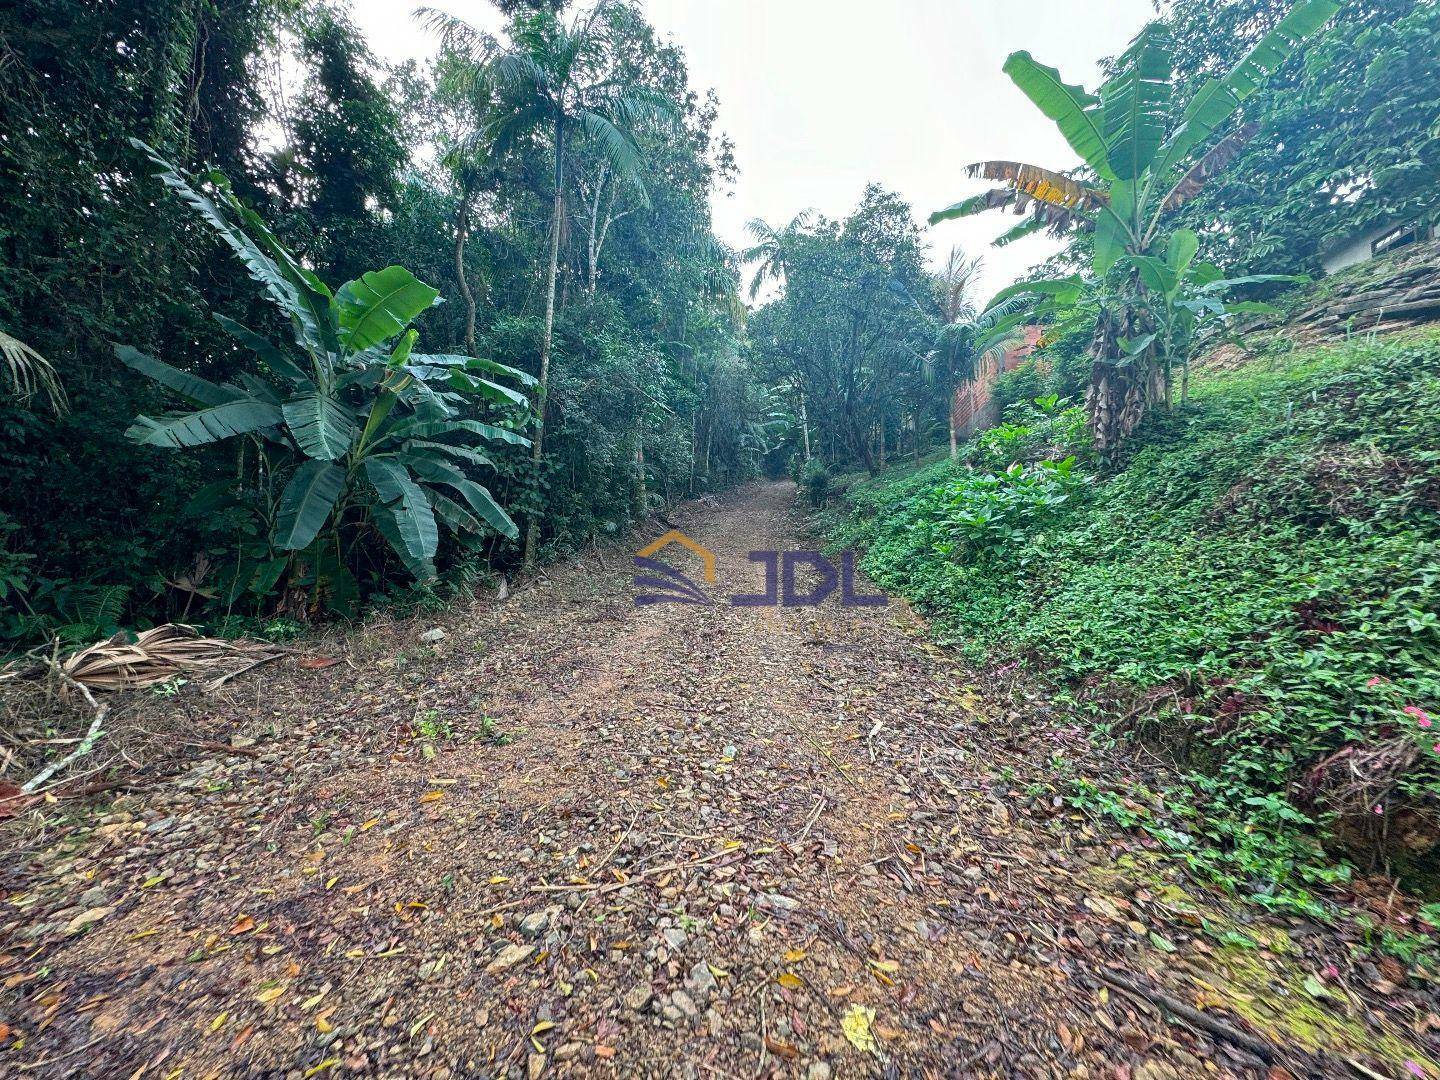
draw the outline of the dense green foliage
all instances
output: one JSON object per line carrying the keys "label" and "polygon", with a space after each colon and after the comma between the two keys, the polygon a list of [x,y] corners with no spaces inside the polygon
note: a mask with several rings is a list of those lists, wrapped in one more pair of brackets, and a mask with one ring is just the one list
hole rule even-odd
{"label": "dense green foliage", "polygon": [[[212,506],[224,499],[255,510],[265,542],[244,546],[219,577],[228,606],[246,591],[264,597],[273,587],[305,585],[333,611],[352,614],[360,591],[355,568],[375,561],[365,549],[367,534],[376,533],[417,580],[433,580],[442,522],[458,534],[493,530],[514,540],[519,530],[490,492],[466,473],[468,468],[494,469],[496,463],[477,448],[484,443],[530,445],[520,433],[531,417],[527,398],[491,375],[534,389],[538,381],[520,371],[477,357],[416,353],[412,321],[438,303],[438,293],[399,265],[365,273],[333,292],[298,260],[232,192],[222,174],[212,174],[208,193],[137,141],[159,169],[158,177],[215,229],[290,323],[292,342],[280,345],[217,313],[221,328],[254,353],[260,375],[243,371],[238,384],[210,382],[125,345],[116,348],[119,360],[197,407],[161,418],[141,415],[126,434],[140,444],[186,450],[241,436],[252,440],[264,486],[254,491],[229,478],[209,487],[202,502]],[[470,397],[487,399],[497,411],[489,424],[462,414],[476,411]]]}
{"label": "dense green foliage", "polygon": [[867,549],[863,566],[880,584],[911,597],[934,617],[942,634],[976,659],[1018,658],[1066,679],[1092,708],[1131,716],[1194,769],[1205,819],[1177,824],[1165,838],[1197,859],[1220,840],[1242,851],[1241,876],[1281,875],[1285,868],[1261,857],[1276,827],[1316,818],[1332,840],[1360,850],[1384,836],[1400,857],[1413,836],[1419,851],[1431,841],[1440,804],[1440,733],[1426,713],[1440,697],[1440,464],[1433,435],[1440,422],[1440,337],[1417,342],[1370,344],[1285,356],[1200,381],[1189,404],[1148,424],[1119,473],[1101,477],[1082,459],[1086,442],[1076,412],[1049,400],[1013,409],[1010,421],[967,446],[966,459],[857,488],[854,517],[839,538]]}
{"label": "dense green foliage", "polygon": [[[284,321],[209,225],[161,186],[132,136],[192,175],[220,169],[238,197],[320,281],[346,282],[376,268],[403,265],[447,300],[418,321],[417,354],[488,359],[538,377],[546,318],[547,220],[556,196],[554,128],[495,125],[498,111],[517,107],[465,73],[475,56],[454,44],[429,65],[386,70],[337,6],[286,0],[202,0],[198,3],[40,1],[0,12],[0,333],[49,360],[72,407],[62,414],[42,395],[0,394],[0,641],[17,644],[55,633],[72,640],[161,619],[307,618],[324,598],[308,587],[306,602],[253,574],[237,598],[235,567],[269,550],[279,484],[249,440],[177,452],[124,438],[135,416],[166,413],[182,401],[115,358],[114,346],[127,345],[218,386],[268,378],[266,365],[211,316],[223,315],[275,342]],[[728,143],[715,131],[716,103],[691,90],[683,57],[628,8],[618,9],[591,57],[656,107],[649,119],[630,109],[627,147],[645,160],[643,191],[614,170],[615,147],[593,123],[568,134],[562,151],[565,221],[557,251],[553,360],[546,389],[546,449],[538,475],[520,444],[493,447],[490,492],[518,520],[538,520],[540,555],[548,557],[630,529],[665,501],[755,476],[778,435],[773,396],[751,376],[743,355],[734,258],[710,233],[709,196],[733,174]],[[437,545],[440,573],[464,579],[512,567],[520,553],[500,532]],[[362,592],[392,594],[409,588],[405,567],[367,559]],[[521,41],[538,16],[532,4],[511,4],[507,42]],[[493,404],[470,394],[454,420],[490,422]]]}
{"label": "dense green foliage", "polygon": [[919,457],[945,436],[955,381],[972,375],[979,356],[1004,348],[1021,317],[1003,309],[981,318],[970,304],[969,287],[973,272],[953,256],[946,272],[934,275],[925,269],[919,234],[910,207],[894,194],[871,184],[854,211],[840,222],[806,213],[778,230],[759,222],[752,225],[758,244],[745,254],[758,265],[752,295],[771,280],[783,284],[782,295],[761,307],[749,321],[749,340],[757,370],[774,383],[801,434],[794,449],[809,460],[812,455],[832,463],[857,463],[873,473],[904,452]]}
{"label": "dense green foliage", "polygon": [[[1201,234],[1207,255],[1234,268],[1313,272],[1325,244],[1381,226],[1424,219],[1440,210],[1440,8],[1428,0],[1364,0],[1344,4],[1335,19],[1272,78],[1267,91],[1245,106],[1245,120],[1259,127],[1227,171],[1213,179],[1177,217]],[[1226,65],[1284,13],[1285,0],[1238,0],[1220,5],[1206,0],[1178,0],[1169,7],[1166,22],[1176,42],[1177,70],[1188,92]]]}

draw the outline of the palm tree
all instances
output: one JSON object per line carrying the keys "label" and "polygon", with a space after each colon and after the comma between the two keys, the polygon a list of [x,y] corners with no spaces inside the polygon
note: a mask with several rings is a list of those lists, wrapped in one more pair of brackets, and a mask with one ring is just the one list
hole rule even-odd
{"label": "palm tree", "polygon": [[958,460],[959,452],[956,418],[956,395],[961,382],[977,380],[985,363],[999,365],[1008,350],[1018,342],[1017,327],[1026,318],[1031,302],[1020,295],[1002,299],[979,312],[968,299],[984,262],[979,258],[967,259],[959,248],[953,248],[936,280],[940,321],[934,348],[925,359],[924,372],[928,381],[942,383],[946,393],[951,460]]}
{"label": "palm tree", "polygon": [[[1000,238],[1004,243],[1046,228],[1060,235],[1077,229],[1093,233],[1093,274],[1102,285],[1109,275],[1114,287],[1103,300],[1092,350],[1094,364],[1087,404],[1098,449],[1107,456],[1133,431],[1153,403],[1168,396],[1170,366],[1179,359],[1167,349],[1165,327],[1175,322],[1174,308],[1214,306],[1223,288],[1258,279],[1223,280],[1219,270],[1194,261],[1199,244],[1194,234],[1181,229],[1166,241],[1161,229],[1166,215],[1194,197],[1208,179],[1229,164],[1260,127],[1252,122],[1216,141],[1215,136],[1286,59],[1341,8],[1337,0],[1300,0],[1232,71],[1203,85],[1182,111],[1178,106],[1169,32],[1161,21],[1146,27],[1117,62],[1114,74],[1096,96],[1064,81],[1058,72],[1021,51],[1010,56],[1003,70],[1059,130],[1086,168],[1075,176],[1013,161],[985,161],[969,167],[969,174],[1005,185],[932,214],[931,223],[1006,207],[1030,218]],[[1074,278],[1014,287],[1054,297],[1061,306],[1074,303],[1086,283]],[[1178,290],[1193,278],[1199,298],[1186,302]]]}
{"label": "palm tree", "polygon": [[757,298],[764,285],[768,282],[783,284],[791,257],[794,240],[812,223],[813,211],[805,210],[796,215],[786,226],[776,229],[758,217],[749,221],[746,227],[755,244],[741,253],[743,263],[759,263],[752,281],[749,295],[752,302]]}
{"label": "palm tree", "polygon": [[[533,440],[532,459],[537,482],[543,461],[545,397],[551,358],[560,243],[565,215],[567,141],[575,134],[585,137],[616,175],[641,186],[642,155],[635,138],[636,126],[649,119],[670,119],[674,113],[668,101],[648,88],[623,85],[616,73],[620,63],[617,48],[629,10],[616,0],[601,0],[590,11],[567,24],[550,8],[517,13],[509,23],[509,44],[500,43],[459,18],[434,9],[419,9],[415,17],[440,36],[446,51],[469,61],[470,78],[485,86],[493,103],[485,127],[497,154],[502,153],[530,132],[545,131],[552,137],[553,185],[544,320],[538,378],[540,398]],[[525,570],[533,571],[537,560],[540,514],[538,510],[528,517],[524,548]]]}

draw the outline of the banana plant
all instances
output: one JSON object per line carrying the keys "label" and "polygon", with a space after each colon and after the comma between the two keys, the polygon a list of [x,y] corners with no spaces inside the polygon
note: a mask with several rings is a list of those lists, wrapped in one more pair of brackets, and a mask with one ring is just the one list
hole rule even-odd
{"label": "banana plant", "polygon": [[[1061,235],[1083,230],[1093,236],[1092,272],[1098,280],[1112,275],[1119,282],[1113,304],[1102,305],[1092,353],[1094,364],[1087,406],[1098,449],[1107,457],[1128,437],[1153,402],[1168,397],[1173,355],[1162,355],[1169,311],[1153,280],[1175,241],[1164,235],[1165,216],[1196,196],[1208,179],[1231,163],[1260,127],[1249,122],[1216,141],[1215,136],[1295,50],[1340,10],[1339,0],[1301,0],[1229,73],[1205,83],[1181,112],[1178,104],[1169,33],[1162,21],[1148,24],[1118,61],[1112,78],[1095,94],[1065,82],[1058,71],[1019,51],[1008,58],[1003,70],[1057,128],[1085,165],[1074,175],[1011,161],[985,161],[969,167],[968,174],[1004,185],[932,214],[930,224],[1005,207],[1028,219],[999,238],[1005,244],[1042,229]],[[1080,293],[1068,281],[1030,284],[1054,304]],[[1124,345],[1144,341],[1144,348],[1127,352]],[[1178,240],[1183,255],[1194,235]]]}
{"label": "banana plant", "polygon": [[[536,381],[526,373],[485,358],[414,352],[418,334],[409,324],[439,301],[438,292],[398,265],[366,273],[332,291],[277,240],[258,215],[234,196],[223,174],[210,173],[199,184],[137,140],[131,140],[158,167],[157,177],[199,214],[242,261],[251,276],[290,322],[293,342],[285,347],[223,315],[214,316],[224,331],[257,356],[261,374],[242,372],[235,382],[216,383],[179,369],[127,345],[116,346],[118,360],[198,407],[155,418],[139,415],[126,434],[138,443],[173,449],[194,448],[241,435],[283,448],[298,462],[280,494],[271,533],[272,558],[256,573],[273,584],[295,552],[310,551],[312,567],[323,564],[346,579],[329,587],[335,594],[354,594],[345,545],[373,526],[416,579],[434,578],[441,523],[458,532],[478,532],[487,527],[513,540],[519,529],[490,492],[470,476],[470,469],[495,467],[480,447],[490,442],[530,446],[519,430],[529,417],[527,396],[499,379],[530,389]],[[508,410],[507,419],[490,425],[465,415],[466,402],[478,396]]]}

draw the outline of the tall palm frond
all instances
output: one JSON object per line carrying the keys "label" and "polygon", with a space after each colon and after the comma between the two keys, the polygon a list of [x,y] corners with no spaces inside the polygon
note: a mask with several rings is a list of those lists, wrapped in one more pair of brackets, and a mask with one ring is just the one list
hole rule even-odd
{"label": "tall palm frond", "polygon": [[68,411],[68,398],[54,368],[48,360],[25,343],[0,330],[0,355],[5,363],[6,373],[13,395],[25,400],[40,392],[46,396],[51,412],[58,417]]}

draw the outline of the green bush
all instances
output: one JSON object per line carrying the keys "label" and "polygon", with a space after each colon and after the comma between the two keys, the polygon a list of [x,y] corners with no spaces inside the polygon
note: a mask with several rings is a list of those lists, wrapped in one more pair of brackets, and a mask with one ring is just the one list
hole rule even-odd
{"label": "green bush", "polygon": [[[1118,701],[1160,700],[1143,732],[1162,741],[1194,772],[1187,796],[1208,809],[1178,832],[1190,845],[1227,846],[1314,819],[1325,837],[1353,850],[1400,832],[1413,851],[1424,851],[1440,831],[1440,731],[1430,720],[1440,709],[1440,344],[1435,336],[1403,342],[1361,342],[1290,357],[1283,365],[1198,378],[1190,404],[1154,418],[1136,440],[1122,469],[1093,486],[996,515],[975,531],[937,508],[1012,498],[1044,478],[1030,463],[1012,483],[948,464],[854,493],[855,512],[839,539],[867,550],[863,568],[883,587],[909,596],[934,619],[941,634],[975,660],[1016,659],[1089,689],[1090,706],[1103,718]],[[992,462],[1037,453],[1036,436],[1011,419],[967,448],[970,461]]]}
{"label": "green bush", "polygon": [[818,459],[812,459],[801,469],[800,485],[809,504],[816,509],[825,507],[830,497],[831,475],[826,465]]}

